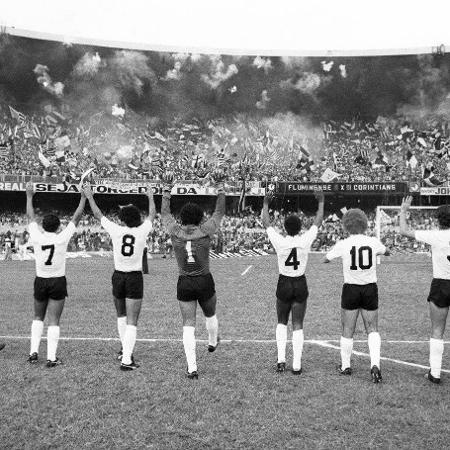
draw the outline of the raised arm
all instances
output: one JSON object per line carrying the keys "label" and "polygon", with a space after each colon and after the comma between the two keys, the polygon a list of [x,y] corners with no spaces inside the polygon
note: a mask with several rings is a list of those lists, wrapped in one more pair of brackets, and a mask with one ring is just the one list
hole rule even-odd
{"label": "raised arm", "polygon": [[400,211],[400,231],[399,229],[400,234],[411,238],[415,238],[415,231],[410,229],[407,223],[406,214],[410,207],[412,202],[412,196],[407,196],[407,197],[403,199]]}
{"label": "raised arm", "polygon": [[82,188],[81,192],[81,196],[79,204],[77,208],[72,217],[71,221],[77,226],[80,220],[84,210],[86,201],[86,197],[84,192]]}
{"label": "raised arm", "polygon": [[26,185],[26,195],[27,199],[26,206],[26,212],[29,222],[30,223],[35,221],[35,215],[33,205],[34,187],[32,182],[28,182]]}
{"label": "raised arm", "polygon": [[168,171],[164,174],[162,178],[163,184],[163,188],[161,208],[161,219],[164,226],[169,226],[170,224],[176,222],[172,215],[170,210],[170,206],[171,192],[173,185],[174,176],[173,172]]}
{"label": "raised arm", "polygon": [[94,216],[96,219],[101,220],[103,216],[103,214],[99,208],[98,207],[93,197],[93,193],[91,188],[89,184],[87,184],[83,186],[83,190],[87,199],[89,203]]}
{"label": "raised arm", "polygon": [[225,214],[226,204],[226,197],[225,193],[223,189],[221,191],[219,188],[218,192],[215,210],[211,218],[212,219],[216,222],[217,226],[219,226]]}
{"label": "raised arm", "polygon": [[271,226],[271,223],[269,213],[269,206],[274,196],[272,191],[268,191],[265,196],[264,198],[262,214],[262,222],[264,227],[267,228]]}
{"label": "raised arm", "polygon": [[318,201],[318,207],[316,215],[314,221],[314,223],[318,228],[322,223],[324,215],[324,193],[321,191],[316,191],[314,195],[315,197]]}
{"label": "raised arm", "polygon": [[214,221],[214,222],[218,228],[225,214],[226,206],[225,184],[226,174],[221,170],[216,170],[211,174],[211,178],[214,183],[217,190],[217,198],[215,210],[210,220]]}
{"label": "raised arm", "polygon": [[153,191],[151,186],[149,184],[147,187],[147,194],[149,205],[149,216],[148,214],[149,219],[153,222],[156,216],[156,209],[154,199]]}

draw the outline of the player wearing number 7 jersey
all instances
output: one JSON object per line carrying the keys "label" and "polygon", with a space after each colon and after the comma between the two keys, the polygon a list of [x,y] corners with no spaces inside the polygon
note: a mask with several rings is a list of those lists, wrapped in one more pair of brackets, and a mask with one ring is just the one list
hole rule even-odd
{"label": "player wearing number 7 jersey", "polygon": [[430,369],[426,376],[429,381],[436,384],[440,383],[440,377],[444,347],[443,337],[450,305],[450,206],[448,205],[438,207],[436,214],[440,230],[410,230],[407,223],[406,214],[412,202],[412,197],[410,196],[403,200],[401,207],[400,218],[400,233],[404,235],[430,245],[432,253],[433,277],[428,298],[430,315],[432,327],[431,335],[429,343],[429,353]]}
{"label": "player wearing number 7 jersey", "polygon": [[120,369],[124,371],[136,370],[140,366],[134,362],[133,353],[137,332],[137,324],[141,308],[143,292],[142,257],[147,237],[152,229],[152,223],[156,214],[152,189],[148,185],[147,192],[149,204],[149,217],[142,222],[139,209],[131,204],[121,208],[119,215],[122,225],[118,225],[105,217],[98,207],[93,197],[92,191],[89,185],[84,185],[84,191],[94,215],[109,234],[112,240],[115,271],[112,277],[112,291],[117,314],[117,323],[119,335],[122,345],[122,349],[119,353],[121,364]]}
{"label": "player wearing number 7 jersey", "polygon": [[286,218],[284,224],[287,236],[283,237],[270,225],[269,210],[269,205],[273,195],[269,191],[264,200],[262,219],[264,226],[267,230],[268,236],[277,254],[279,270],[279,276],[276,293],[277,302],[276,306],[278,323],[276,329],[276,337],[278,354],[277,367],[277,372],[286,372],[286,358],[287,326],[290,313],[292,312],[293,333],[292,337],[293,355],[293,364],[292,373],[299,376],[302,372],[301,361],[304,340],[303,325],[308,295],[308,290],[305,273],[310,248],[317,235],[318,227],[322,222],[324,210],[324,196],[322,192],[317,192],[316,197],[319,202],[318,210],[313,224],[308,231],[300,236],[301,220],[297,215],[291,215]]}
{"label": "player wearing number 7 jersey", "polygon": [[176,222],[170,212],[171,176],[166,176],[161,209],[162,220],[170,235],[173,247],[179,268],[179,276],[177,286],[177,296],[183,320],[183,343],[188,367],[186,376],[191,379],[197,379],[198,375],[196,359],[196,350],[195,331],[197,302],[199,303],[205,316],[209,339],[208,352],[214,352],[218,344],[218,321],[216,315],[216,295],[214,281],[209,269],[209,255],[211,239],[219,227],[225,212],[225,196],[223,184],[218,182],[217,178],[222,175],[215,173],[218,196],[215,211],[210,219],[203,223],[204,212],[198,205],[191,203],[185,204],[180,212],[180,225]]}
{"label": "player wearing number 7 jersey", "polygon": [[67,284],[65,274],[65,263],[67,246],[75,231],[85,206],[85,197],[82,192],[79,205],[67,227],[59,233],[56,232],[60,226],[60,220],[56,215],[50,214],[44,216],[42,222],[43,233],[39,228],[36,220],[32,203],[34,194],[33,183],[27,183],[26,189],[27,199],[26,208],[29,224],[30,244],[33,245],[36,264],[36,276],[34,284],[34,318],[31,329],[31,343],[29,363],[38,363],[38,351],[44,325],[43,321],[47,314],[48,320],[47,345],[47,367],[52,367],[61,364],[61,360],[57,358],[56,354],[60,332],[59,323],[67,294]]}
{"label": "player wearing number 7 jersey", "polygon": [[376,255],[389,254],[385,246],[376,238],[365,235],[368,225],[367,217],[361,209],[349,209],[342,218],[343,229],[351,235],[347,238],[338,242],[326,255],[324,262],[329,262],[333,259],[341,257],[343,266],[344,283],[342,292],[341,305],[342,335],[340,340],[341,354],[341,364],[338,368],[341,375],[351,375],[352,371],[350,362],[353,346],[353,337],[359,312],[361,313],[368,336],[368,341],[371,363],[371,376],[374,383],[382,382],[380,367],[380,354],[381,340],[378,330],[378,294],[376,270]]}

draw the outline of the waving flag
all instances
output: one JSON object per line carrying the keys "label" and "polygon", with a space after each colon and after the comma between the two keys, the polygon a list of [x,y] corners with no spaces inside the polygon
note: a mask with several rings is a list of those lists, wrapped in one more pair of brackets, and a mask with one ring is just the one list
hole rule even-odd
{"label": "waving flag", "polygon": [[320,178],[324,183],[328,183],[341,176],[343,175],[339,174],[328,168],[327,168],[324,172]]}
{"label": "waving flag", "polygon": [[9,106],[11,117],[19,122],[21,125],[25,123],[26,119],[26,116],[22,113]]}

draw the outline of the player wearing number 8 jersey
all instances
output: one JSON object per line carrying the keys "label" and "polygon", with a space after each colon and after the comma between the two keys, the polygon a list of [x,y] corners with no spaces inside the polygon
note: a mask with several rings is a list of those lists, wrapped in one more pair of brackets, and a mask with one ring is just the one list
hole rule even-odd
{"label": "player wearing number 8 jersey", "polygon": [[214,281],[209,269],[209,255],[211,239],[219,227],[225,212],[225,195],[222,183],[216,183],[218,195],[215,211],[210,219],[203,223],[204,212],[198,205],[191,203],[185,204],[180,212],[180,225],[176,222],[170,212],[170,204],[171,178],[168,179],[164,188],[161,211],[162,220],[170,235],[179,269],[179,276],[177,284],[177,297],[182,315],[183,323],[183,343],[188,367],[187,372],[188,378],[194,379],[198,378],[196,358],[196,351],[195,330],[197,301],[200,305],[205,316],[209,339],[208,352],[214,352],[218,344],[218,321],[216,315],[216,295]]}
{"label": "player wearing number 8 jersey", "polygon": [[314,223],[308,231],[300,236],[301,220],[297,215],[290,215],[285,220],[284,226],[287,233],[285,237],[278,233],[270,224],[269,204],[273,196],[270,192],[265,196],[262,219],[270,240],[277,254],[279,270],[279,276],[276,293],[277,302],[276,306],[278,323],[276,329],[276,337],[278,354],[277,367],[277,372],[284,372],[286,367],[287,326],[290,313],[292,312],[293,333],[292,337],[293,353],[293,365],[292,370],[294,374],[298,375],[302,374],[301,360],[304,340],[303,325],[308,295],[308,290],[305,273],[310,247],[317,236],[318,226],[322,223],[324,208],[324,196],[322,192],[316,192],[316,198],[320,202]]}
{"label": "player wearing number 8 jersey", "polygon": [[346,212],[342,220],[343,229],[350,234],[348,238],[338,242],[326,255],[325,262],[329,262],[338,257],[342,258],[344,281],[341,302],[342,335],[340,340],[341,354],[341,364],[338,369],[342,375],[351,375],[351,357],[353,345],[353,337],[359,312],[361,312],[367,334],[371,363],[371,376],[374,383],[382,381],[380,366],[380,356],[381,340],[378,330],[378,293],[376,271],[376,255],[388,254],[385,246],[376,238],[365,235],[368,224],[366,214],[359,209],[351,209]]}
{"label": "player wearing number 8 jersey", "polygon": [[152,222],[155,217],[155,208],[152,190],[150,186],[146,189],[149,202],[149,217],[142,222],[139,209],[131,204],[121,208],[119,215],[122,225],[116,224],[105,217],[95,203],[90,186],[86,185],[84,189],[85,193],[95,217],[100,220],[102,226],[109,234],[112,240],[115,271],[112,277],[112,284],[113,296],[117,314],[117,323],[119,335],[122,345],[122,349],[119,353],[121,364],[120,369],[126,371],[137,369],[139,365],[134,362],[133,353],[137,332],[137,324],[141,308],[143,293],[142,258],[147,237],[152,229]]}
{"label": "player wearing number 8 jersey", "polygon": [[80,203],[67,227],[59,233],[56,232],[60,226],[60,221],[58,217],[52,214],[44,215],[42,223],[43,233],[36,222],[32,203],[34,194],[33,183],[28,183],[26,188],[27,202],[26,206],[29,223],[30,244],[33,246],[36,264],[36,276],[34,284],[34,318],[31,329],[31,344],[29,362],[35,364],[38,360],[38,352],[44,325],[43,321],[46,315],[49,321],[47,339],[47,367],[53,367],[61,363],[56,354],[60,332],[59,323],[67,294],[67,286],[65,274],[65,263],[67,246],[75,231],[85,206],[85,197],[82,192]]}
{"label": "player wearing number 8 jersey", "polygon": [[400,233],[404,235],[430,245],[432,253],[433,277],[428,298],[430,315],[432,327],[431,335],[429,343],[429,355],[430,369],[426,376],[429,381],[436,384],[440,383],[440,377],[444,347],[443,337],[445,330],[448,313],[450,305],[450,205],[441,206],[437,210],[437,217],[440,230],[410,230],[407,223],[406,214],[412,202],[412,197],[408,196],[402,203],[400,217]]}

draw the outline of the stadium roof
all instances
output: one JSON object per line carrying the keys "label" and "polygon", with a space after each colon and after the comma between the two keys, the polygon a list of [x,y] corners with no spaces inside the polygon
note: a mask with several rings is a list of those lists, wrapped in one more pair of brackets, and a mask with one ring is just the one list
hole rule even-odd
{"label": "stadium roof", "polygon": [[448,25],[450,4],[447,0],[410,1],[379,0],[375,2],[324,0],[228,0],[224,1],[206,0],[74,0],[61,2],[61,0],[16,0],[12,2],[1,0],[0,26],[11,34],[44,39],[121,48],[209,53],[322,56],[401,54],[428,53],[442,44],[450,44],[450,29]]}

